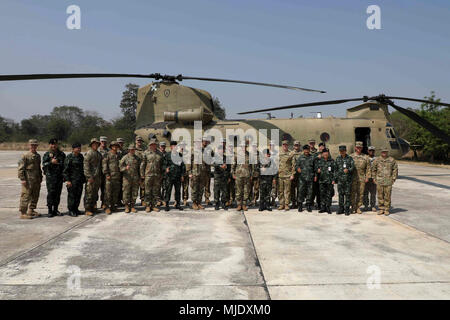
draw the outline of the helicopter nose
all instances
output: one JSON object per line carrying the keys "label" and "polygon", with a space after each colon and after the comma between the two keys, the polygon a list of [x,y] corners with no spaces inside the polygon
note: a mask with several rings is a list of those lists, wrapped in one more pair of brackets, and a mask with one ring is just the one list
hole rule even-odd
{"label": "helicopter nose", "polygon": [[402,155],[404,155],[409,152],[410,148],[410,144],[405,140],[401,138],[398,138],[398,142],[399,142],[402,153]]}

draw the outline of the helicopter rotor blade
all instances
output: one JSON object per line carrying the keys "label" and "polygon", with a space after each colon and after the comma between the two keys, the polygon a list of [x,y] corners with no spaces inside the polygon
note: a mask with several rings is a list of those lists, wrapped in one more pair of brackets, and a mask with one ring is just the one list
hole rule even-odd
{"label": "helicopter rotor blade", "polygon": [[255,113],[272,111],[289,109],[306,107],[317,106],[328,105],[345,103],[348,102],[364,100],[366,98],[352,98],[354,99],[349,99],[331,100],[325,101],[315,102],[300,104],[291,105],[278,107],[274,107],[243,112],[237,113],[241,115],[244,114],[248,114]]}
{"label": "helicopter rotor blade", "polygon": [[450,104],[434,101],[419,99],[403,97],[397,97],[389,96],[385,96],[385,98],[390,99],[399,100],[403,100],[417,102],[432,104],[433,104],[450,107]]}
{"label": "helicopter rotor blade", "polygon": [[156,80],[176,81],[189,80],[211,81],[218,82],[237,83],[263,86],[294,90],[325,93],[325,91],[291,86],[258,82],[235,80],[211,78],[193,77],[184,76],[180,74],[175,76],[171,75],[162,75],[158,73],[146,74],[130,74],[108,73],[71,73],[67,74],[31,74],[9,75],[0,75],[0,81],[10,81],[31,80],[54,79],[92,78],[152,78]]}

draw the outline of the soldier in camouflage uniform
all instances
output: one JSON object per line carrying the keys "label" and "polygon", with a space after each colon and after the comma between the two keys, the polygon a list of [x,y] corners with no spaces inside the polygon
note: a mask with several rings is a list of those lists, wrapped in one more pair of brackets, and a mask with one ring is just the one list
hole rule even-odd
{"label": "soldier in camouflage uniform", "polygon": [[294,166],[294,178],[291,182],[291,189],[290,193],[291,209],[294,209],[298,207],[297,203],[298,197],[297,190],[298,192],[298,174],[295,170],[295,165],[299,156],[302,154],[301,149],[301,145],[299,141],[294,141],[294,147],[292,151],[292,162]]}
{"label": "soldier in camouflage uniform", "polygon": [[310,148],[308,144],[303,147],[303,153],[298,157],[295,168],[298,174],[298,212],[303,212],[303,202],[306,198],[306,208],[308,212],[312,212],[312,192],[314,176],[314,159],[310,152]]}
{"label": "soldier in camouflage uniform", "polygon": [[379,210],[378,215],[384,214],[389,216],[389,212],[391,204],[391,200],[392,186],[395,182],[398,177],[398,167],[395,159],[389,156],[388,155],[389,149],[384,147],[381,151],[381,155],[374,160],[372,168],[372,176],[377,187],[378,201]]}
{"label": "soldier in camouflage uniform", "polygon": [[[183,175],[182,183],[182,190],[183,206],[187,206],[187,202],[189,198],[189,173],[186,168],[186,164],[185,166],[185,170]],[[186,142],[182,141],[178,144],[178,151],[182,154],[184,154],[186,146]]]}
{"label": "soldier in camouflage uniform", "polygon": [[270,158],[270,152],[268,149],[264,149],[263,152],[264,157],[258,165],[259,176],[260,184],[259,182],[260,188],[260,196],[259,211],[267,210],[272,212],[271,205],[271,195],[272,185],[275,181],[275,166],[274,162]]}
{"label": "soldier in camouflage uniform", "polygon": [[[100,197],[101,201],[101,207],[102,209],[106,209],[105,191],[106,181],[105,176],[102,171],[101,176],[101,183],[100,187],[101,195]],[[102,156],[103,158],[109,151],[109,149],[107,145],[108,144],[108,140],[106,136],[101,136],[100,139],[100,145],[98,149],[98,151]]]}
{"label": "soldier in camouflage uniform", "polygon": [[[321,157],[321,152],[325,147],[324,143],[323,142],[319,143],[319,149],[315,149],[315,140],[310,138],[309,142],[310,150],[315,162],[319,158]],[[314,181],[313,184],[312,203],[314,206],[314,202],[316,207],[318,210],[320,206],[320,195],[319,182]]]}
{"label": "soldier in camouflage uniform", "polygon": [[49,149],[44,155],[42,161],[42,168],[46,178],[47,193],[47,197],[48,217],[50,218],[57,215],[59,216],[63,215],[59,212],[58,207],[59,205],[63,182],[63,177],[64,161],[66,157],[65,153],[59,150],[58,145],[57,139],[51,139],[49,142]]}
{"label": "soldier in camouflage uniform", "polygon": [[[211,165],[207,163],[211,163],[211,161],[209,162],[205,162],[205,171],[204,179],[202,183],[204,187],[204,190],[205,204],[208,205],[210,204],[210,199],[211,193],[210,189],[211,175]],[[205,137],[204,139],[203,137],[202,144],[203,150],[204,152],[206,148],[210,149],[209,144],[210,146],[210,139],[209,137]],[[213,156],[213,154],[210,155]]]}
{"label": "soldier in camouflage uniform", "polygon": [[[136,136],[135,142],[135,146],[136,150],[135,151],[135,155],[139,157],[140,161],[142,161],[144,152],[145,152],[145,147],[143,144],[144,139],[140,136]],[[141,178],[139,188],[139,194],[141,202],[141,205],[145,206],[145,184],[144,179]]]}
{"label": "soldier in camouflage uniform", "polygon": [[[119,157],[119,161],[127,154],[128,150],[126,149],[124,149],[124,143],[125,143],[124,139],[119,137],[116,140],[119,145],[118,151],[117,152]],[[120,189],[118,202],[117,206],[120,207],[124,206],[123,201],[123,184],[122,186],[123,181],[122,176],[122,172],[121,174],[120,185]]]}
{"label": "soldier in camouflage uniform", "polygon": [[247,205],[247,201],[249,197],[250,189],[250,182],[252,175],[253,170],[253,166],[250,162],[250,158],[249,154],[246,149],[246,145],[244,141],[240,146],[238,150],[236,158],[232,166],[232,175],[236,182],[236,191],[237,211],[243,210],[246,211],[248,210]]}
{"label": "soldier in camouflage uniform", "polygon": [[223,145],[220,145],[217,149],[215,153],[214,162],[214,192],[215,210],[219,210],[221,204],[223,209],[227,210],[226,202],[228,201],[227,186],[230,180],[231,165],[226,163],[226,157]]}
{"label": "soldier in camouflage uniform", "polygon": [[350,211],[351,199],[352,174],[354,169],[354,163],[353,158],[346,154],[346,145],[339,146],[339,151],[340,155],[335,160],[336,167],[335,182],[338,183],[339,205],[339,209],[337,213],[340,214],[344,213],[345,209],[345,215],[349,215]]}
{"label": "soldier in camouflage uniform", "polygon": [[351,156],[354,161],[354,170],[352,176],[353,176],[351,193],[352,203],[352,212],[360,214],[363,212],[360,209],[363,203],[363,197],[364,193],[365,185],[371,177],[371,170],[370,161],[368,156],[362,153],[363,146],[363,142],[357,140],[355,147],[355,152]]}
{"label": "soldier in camouflage uniform", "polygon": [[[275,202],[277,197],[278,197],[278,178],[276,175],[274,178],[274,183],[272,183],[271,198],[271,206],[275,206]],[[275,142],[271,140],[270,142],[269,149],[271,156],[272,159],[277,159],[278,155],[278,151],[275,145]]]}
{"label": "soldier in camouflage uniform", "polygon": [[72,152],[65,158],[64,165],[63,176],[66,183],[67,191],[67,204],[70,216],[75,217],[81,214],[78,208],[79,206],[83,190],[83,186],[86,181],[83,168],[84,158],[81,152],[81,143],[74,143],[72,146]]}
{"label": "soldier in camouflage uniform", "polygon": [[[228,202],[226,203],[227,207],[233,206],[235,202],[236,198],[236,182],[232,175],[230,177],[230,182],[228,185],[227,191],[228,195]],[[232,144],[231,145],[227,145],[229,146],[224,150],[228,150],[226,152],[227,157],[232,158],[235,156],[235,151]]]}
{"label": "soldier in camouflage uniform", "polygon": [[161,186],[160,186],[162,174],[162,165],[163,159],[161,153],[157,149],[157,143],[155,138],[151,138],[149,144],[149,149],[144,152],[140,168],[141,181],[143,178],[145,182],[145,199],[146,207],[145,211],[148,212],[152,210],[156,212],[160,210],[156,207],[160,193]]}
{"label": "soldier in camouflage uniform", "polygon": [[335,175],[336,169],[335,163],[329,155],[329,150],[325,148],[322,151],[321,157],[316,159],[314,163],[315,176],[314,181],[319,182],[320,198],[321,201],[319,213],[326,212],[331,215],[331,208],[332,198],[334,194]]}
{"label": "soldier in camouflage uniform", "polygon": [[118,153],[119,145],[116,141],[112,141],[109,147],[110,151],[103,157],[102,164],[102,170],[106,180],[105,191],[105,202],[106,206],[105,213],[110,214],[116,211],[120,192],[120,182],[122,178],[119,165],[120,157]]}
{"label": "soldier in camouflage uniform", "polygon": [[255,170],[253,170],[250,189],[250,193],[251,204],[249,205],[256,206],[257,202],[259,198],[260,181],[259,178],[259,170],[255,169],[259,167],[260,155],[258,149],[258,144],[255,142],[253,142],[251,147],[250,156],[254,165]]}
{"label": "soldier in camouflage uniform", "polygon": [[18,177],[20,180],[22,186],[20,200],[20,219],[32,219],[41,215],[35,211],[39,197],[40,190],[42,179],[41,158],[38,152],[37,154],[38,141],[34,139],[29,139],[29,145],[30,151],[22,155],[18,165]]}
{"label": "soldier in camouflage uniform", "polygon": [[202,145],[202,141],[197,139],[194,143],[194,149],[191,155],[191,163],[186,166],[186,169],[189,173],[189,177],[191,184],[192,209],[197,210],[203,210],[204,208],[201,204],[203,194],[204,186],[203,182],[206,181],[204,177],[207,173],[206,168],[206,164],[203,158]]}
{"label": "soldier in camouflage uniform", "polygon": [[129,212],[137,213],[135,206],[138,194],[140,182],[140,168],[141,158],[136,155],[135,144],[129,144],[127,155],[123,156],[119,163],[120,170],[122,174],[122,179],[123,199],[125,207],[125,213],[131,213]]}
{"label": "soldier in camouflage uniform", "polygon": [[175,208],[179,210],[184,210],[181,206],[181,184],[186,171],[185,165],[183,161],[183,157],[182,153],[179,153],[177,149],[177,141],[171,141],[170,144],[171,152],[166,153],[163,159],[163,171],[166,177],[166,181],[165,200],[164,198],[165,206],[165,210],[168,211],[170,210],[169,203],[173,187],[175,189],[174,193],[176,204]]}
{"label": "soldier in camouflage uniform", "polygon": [[90,144],[90,150],[85,154],[84,159],[83,167],[86,180],[85,193],[84,199],[85,213],[86,215],[91,216],[98,211],[96,207],[98,198],[98,193],[101,185],[102,173],[102,156],[98,150],[100,143],[96,138],[92,138]]}
{"label": "soldier in camouflage uniform", "polygon": [[279,205],[278,210],[283,210],[288,211],[289,209],[291,182],[294,178],[295,166],[292,162],[293,157],[293,153],[288,149],[289,143],[287,140],[282,140],[282,149],[279,154],[279,160],[278,179],[279,185],[278,192]]}
{"label": "soldier in camouflage uniform", "polygon": [[[373,181],[373,177],[371,177],[367,183],[365,185],[364,195],[363,198],[364,210],[367,211],[372,210],[370,211],[376,212],[376,185]],[[375,159],[375,147],[369,145],[368,150],[368,154],[370,162],[372,169],[373,162]],[[370,195],[370,202],[369,199],[369,193]],[[370,209],[369,207],[370,204]]]}
{"label": "soldier in camouflage uniform", "polygon": [[[157,202],[157,206],[160,206],[162,203],[165,207],[165,200],[164,202],[165,197],[165,193],[167,182],[166,175],[164,174],[162,174],[161,179],[161,189],[159,195],[158,201]],[[161,153],[163,160],[167,153],[166,148],[166,143],[163,141],[159,143],[159,152]]]}

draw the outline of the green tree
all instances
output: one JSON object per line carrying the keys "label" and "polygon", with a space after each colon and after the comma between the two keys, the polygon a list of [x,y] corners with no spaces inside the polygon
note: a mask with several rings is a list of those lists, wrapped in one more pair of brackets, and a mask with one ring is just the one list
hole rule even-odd
{"label": "green tree", "polygon": [[221,120],[225,120],[226,118],[226,111],[218,97],[213,97],[212,102],[213,102],[214,114]]}
{"label": "green tree", "polygon": [[137,98],[137,94],[139,86],[132,83],[126,84],[126,90],[122,94],[122,98],[120,104],[121,111],[123,115],[124,122],[130,127],[134,128],[136,123]]}
{"label": "green tree", "polygon": [[58,107],[54,107],[51,113],[50,112],[50,117],[69,121],[72,125],[75,128],[79,127],[85,116],[84,111],[80,108],[76,106],[60,106]]}
{"label": "green tree", "polygon": [[49,121],[48,127],[48,131],[49,135],[53,138],[55,138],[61,141],[66,141],[66,140],[69,136],[72,128],[72,124],[67,120],[63,119],[53,118]]}

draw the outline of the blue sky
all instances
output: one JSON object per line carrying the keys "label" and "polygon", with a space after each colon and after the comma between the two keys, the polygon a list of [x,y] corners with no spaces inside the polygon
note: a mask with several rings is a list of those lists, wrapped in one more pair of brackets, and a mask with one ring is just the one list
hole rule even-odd
{"label": "blue sky", "polygon": [[[0,53],[0,72],[4,74],[93,72],[160,73],[226,78],[287,84],[326,90],[327,94],[311,93],[242,85],[186,81],[183,84],[207,90],[219,98],[226,107],[228,118],[240,117],[235,114],[243,110],[329,99],[356,97],[381,93],[421,98],[434,90],[443,101],[450,101],[450,1],[381,0],[363,1],[240,0],[138,1],[39,0],[1,0],[0,5],[0,38],[2,43]],[[125,83],[132,82],[143,85],[150,81],[137,79],[90,79],[86,80],[49,80],[0,83],[0,115],[18,120],[36,113],[47,114],[57,105],[75,105],[98,112],[108,120],[120,114],[118,106]],[[322,111],[324,115],[344,116],[346,108],[355,104],[293,110],[294,115],[311,116],[311,112]],[[81,7],[81,30],[67,30],[66,25],[66,9],[71,3]],[[367,8],[371,3],[381,7],[381,30],[370,30],[366,28]],[[291,110],[273,113],[278,117],[289,117]],[[417,104],[398,103],[406,107],[417,107]],[[250,119],[265,115],[249,115]]]}

